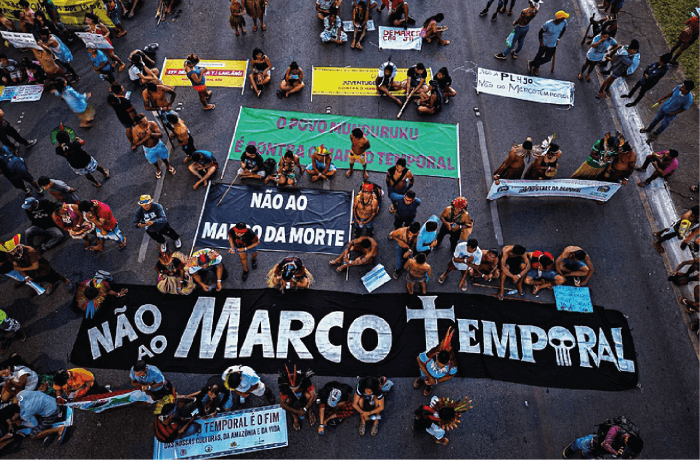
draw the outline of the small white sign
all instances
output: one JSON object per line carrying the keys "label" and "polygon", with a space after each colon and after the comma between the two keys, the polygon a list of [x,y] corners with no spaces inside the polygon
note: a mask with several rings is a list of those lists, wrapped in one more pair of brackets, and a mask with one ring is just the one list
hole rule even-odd
{"label": "small white sign", "polygon": [[379,49],[420,50],[421,50],[422,43],[422,39],[420,36],[421,28],[410,28],[405,30],[401,28],[379,26]]}

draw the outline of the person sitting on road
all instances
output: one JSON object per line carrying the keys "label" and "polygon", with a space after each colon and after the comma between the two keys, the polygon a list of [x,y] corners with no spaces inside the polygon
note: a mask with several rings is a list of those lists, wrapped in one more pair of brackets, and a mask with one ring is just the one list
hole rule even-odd
{"label": "person sitting on road", "polygon": [[225,387],[220,375],[215,375],[210,378],[202,389],[183,397],[189,399],[194,398],[196,407],[199,411],[199,416],[203,418],[207,418],[215,416],[220,412],[226,412],[232,410],[234,401],[230,392]]}
{"label": "person sitting on road", "polygon": [[347,34],[343,31],[341,18],[338,15],[338,11],[336,7],[331,7],[328,15],[324,19],[324,29],[320,36],[323,43],[327,43],[332,42],[337,44],[341,44],[347,42]]}
{"label": "person sitting on road", "polygon": [[85,368],[75,368],[71,369],[63,369],[54,374],[53,387],[56,393],[57,403],[62,404],[79,399],[85,396],[108,393],[108,389],[98,384],[93,374]]}
{"label": "person sitting on road", "polygon": [[144,360],[138,360],[135,365],[131,368],[129,376],[130,376],[131,384],[135,389],[147,393],[153,400],[158,401],[166,396],[176,394],[172,384],[166,379],[161,371],[155,366],[147,364]]}
{"label": "person sitting on road", "polygon": [[277,288],[283,293],[288,289],[308,289],[314,281],[313,277],[299,257],[287,257],[278,264],[273,267],[268,274],[267,279],[267,285],[271,288]]}
{"label": "person sitting on road", "polygon": [[188,272],[192,277],[195,283],[205,292],[211,291],[213,287],[209,285],[208,274],[215,271],[216,281],[216,291],[222,290],[222,281],[229,277],[223,264],[223,258],[216,250],[209,248],[205,248],[195,252],[186,263],[186,268]]}
{"label": "person sitting on road", "polygon": [[426,19],[423,24],[420,34],[420,37],[428,43],[430,43],[433,38],[437,38],[439,44],[444,46],[450,44],[450,41],[442,38],[442,33],[444,32],[449,28],[446,26],[439,26],[436,24],[444,20],[444,13],[439,13]]}
{"label": "person sitting on road", "polygon": [[577,246],[567,246],[556,260],[555,265],[557,273],[567,278],[573,278],[574,286],[585,286],[588,282],[592,275],[594,270],[591,260],[587,253]]}
{"label": "person sitting on road", "polygon": [[226,388],[234,394],[238,396],[240,404],[244,404],[247,398],[250,394],[260,397],[264,396],[269,405],[275,404],[275,398],[269,387],[265,385],[255,371],[251,367],[239,365],[235,365],[226,369],[222,375],[222,379]]}
{"label": "person sitting on road", "polygon": [[397,70],[395,65],[391,62],[387,61],[380,66],[378,76],[375,81],[376,89],[380,96],[387,96],[394,101],[400,106],[403,106],[403,102],[391,93],[393,91],[399,91],[405,88],[407,82],[398,82],[394,80],[397,75]]}
{"label": "person sitting on road", "polygon": [[316,148],[314,152],[311,156],[311,161],[306,170],[311,178],[312,182],[318,181],[319,179],[328,180],[334,176],[337,171],[336,167],[332,162],[332,158],[330,152],[322,144],[320,147]]}
{"label": "person sitting on road", "polygon": [[272,67],[269,57],[267,57],[261,49],[257,48],[253,50],[251,63],[253,70],[249,76],[249,80],[251,84],[251,88],[256,92],[257,97],[260,97],[265,86],[270,82],[271,78],[270,72]]}
{"label": "person sitting on road", "polygon": [[442,107],[444,102],[444,98],[436,80],[430,80],[429,85],[429,91],[425,93],[421,94],[419,104],[417,108],[418,113],[424,115],[431,115],[437,113],[442,110]]}
{"label": "person sitting on road", "polygon": [[508,245],[503,248],[503,253],[501,261],[501,269],[500,288],[498,294],[498,299],[503,301],[504,295],[505,282],[509,277],[514,282],[521,296],[524,295],[523,282],[526,275],[530,268],[530,259],[524,246],[519,245]]}
{"label": "person sitting on road", "polygon": [[474,272],[471,276],[474,278],[479,278],[488,281],[500,279],[500,255],[498,249],[490,249],[486,251],[482,251],[482,256],[481,263],[477,266],[473,267]]}
{"label": "person sitting on road", "polygon": [[154,421],[154,435],[156,439],[162,443],[171,443],[178,439],[194,435],[202,431],[201,425],[195,422],[195,416],[187,417],[186,419],[180,416],[177,405],[172,403],[168,403],[162,406],[161,414],[157,416]]}
{"label": "person sitting on road", "polygon": [[366,425],[369,421],[373,421],[371,429],[370,435],[374,437],[378,434],[378,428],[381,415],[385,408],[385,388],[386,377],[379,378],[368,376],[360,379],[356,387],[353,403],[353,407],[360,414],[359,435],[363,437],[366,433]]}
{"label": "person sitting on road", "polygon": [[241,163],[241,167],[238,171],[239,176],[243,179],[265,180],[265,175],[264,160],[254,145],[248,145],[240,159]]}
{"label": "person sitting on road", "polygon": [[278,385],[280,393],[280,406],[293,417],[293,429],[298,432],[301,428],[301,424],[308,413],[308,420],[309,426],[314,426],[316,422],[316,416],[313,411],[313,406],[316,401],[317,395],[313,384],[310,378],[315,374],[310,370],[303,372],[295,366],[292,373],[285,364],[285,369],[279,373],[278,381]]}
{"label": "person sitting on road", "polygon": [[340,426],[345,420],[354,415],[355,411],[353,407],[353,389],[348,385],[336,381],[332,381],[325,384],[318,393],[319,417],[318,435],[324,435],[326,425],[333,427]]}
{"label": "person sitting on road", "polygon": [[287,97],[291,94],[301,91],[305,86],[303,81],[304,73],[303,71],[295,61],[292,61],[286,71],[283,79],[280,84],[280,88],[277,93],[278,98]]}
{"label": "person sitting on road", "polygon": [[2,387],[1,398],[2,403],[6,403],[12,400],[17,394],[23,390],[36,390],[39,380],[37,373],[26,365],[17,363],[11,360],[8,360],[0,364],[0,378],[5,381]]}
{"label": "person sitting on road", "polygon": [[300,163],[299,156],[294,154],[291,150],[287,150],[284,155],[280,160],[278,166],[278,170],[276,175],[270,175],[265,179],[265,183],[271,181],[275,181],[276,185],[281,188],[293,188],[297,186],[298,182],[295,172],[295,167],[299,168],[299,175],[303,177],[304,169]]}
{"label": "person sitting on road", "polygon": [[68,438],[65,438],[69,428],[67,424],[54,425],[62,419],[63,412],[54,398],[40,391],[22,390],[17,396],[17,403],[21,411],[12,419],[18,421],[21,416],[21,425],[30,427],[31,431],[29,436],[33,439],[44,439],[44,447],[50,445],[57,436],[61,445]]}
{"label": "person sitting on road", "polygon": [[217,170],[219,166],[217,160],[211,152],[204,150],[198,150],[193,153],[191,157],[193,161],[188,167],[188,169],[193,175],[200,179],[191,188],[196,191],[199,186],[207,186],[210,179]]}
{"label": "person sitting on road", "polygon": [[535,296],[541,289],[550,289],[554,286],[564,284],[565,278],[554,270],[554,259],[551,253],[537,250],[528,254],[531,261],[531,268],[527,273],[524,282],[527,285],[533,286],[532,293]]}
{"label": "person sitting on road", "polygon": [[[700,209],[699,205],[694,205],[683,213],[678,220],[669,227],[653,233],[655,241],[652,244],[659,253],[664,253],[665,250],[661,244],[666,241],[673,239],[675,237],[682,238],[688,235],[690,231],[698,227],[700,220]],[[687,221],[687,224],[683,225],[683,221]]]}
{"label": "person sitting on road", "polygon": [[[367,236],[361,236],[359,238],[349,241],[346,248],[341,255],[329,262],[331,266],[340,264],[336,271],[340,273],[352,266],[359,266],[372,264],[379,252],[378,245],[374,238]],[[350,260],[350,252],[355,252],[359,255],[355,259]]]}
{"label": "person sitting on road", "polygon": [[448,263],[446,270],[439,276],[438,281],[441,285],[445,282],[450,272],[458,269],[462,275],[458,287],[464,292],[468,291],[467,275],[474,276],[482,260],[483,251],[478,246],[478,241],[472,238],[458,243],[454,251],[453,257]]}

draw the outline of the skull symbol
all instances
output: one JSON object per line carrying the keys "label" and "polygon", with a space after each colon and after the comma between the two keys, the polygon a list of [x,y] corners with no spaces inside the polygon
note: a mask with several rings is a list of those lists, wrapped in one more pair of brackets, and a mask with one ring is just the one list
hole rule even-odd
{"label": "skull symbol", "polygon": [[560,326],[556,326],[551,328],[548,333],[550,346],[555,348],[557,364],[559,366],[571,366],[572,364],[570,354],[570,350],[575,347],[576,341],[572,333],[566,328]]}

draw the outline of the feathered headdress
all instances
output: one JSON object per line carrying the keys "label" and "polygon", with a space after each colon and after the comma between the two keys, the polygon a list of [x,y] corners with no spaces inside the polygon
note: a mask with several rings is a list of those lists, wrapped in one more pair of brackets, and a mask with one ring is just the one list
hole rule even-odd
{"label": "feathered headdress", "polygon": [[452,338],[454,334],[455,330],[454,328],[450,327],[449,327],[445,336],[441,342],[440,344],[439,351],[446,351],[450,352],[452,349]]}
{"label": "feathered headdress", "polygon": [[463,398],[465,399],[452,400],[447,397],[440,398],[431,408],[436,412],[443,408],[452,408],[455,413],[454,417],[450,420],[444,420],[440,419],[434,422],[444,430],[449,431],[457,428],[458,424],[461,423],[462,415],[473,408],[474,404],[473,400],[468,399],[468,395]]}
{"label": "feathered headdress", "polygon": [[285,387],[292,388],[299,386],[305,378],[309,378],[313,376],[314,372],[310,369],[305,372],[299,369],[294,365],[292,373],[285,363],[284,370],[279,372],[278,383],[281,389]]}

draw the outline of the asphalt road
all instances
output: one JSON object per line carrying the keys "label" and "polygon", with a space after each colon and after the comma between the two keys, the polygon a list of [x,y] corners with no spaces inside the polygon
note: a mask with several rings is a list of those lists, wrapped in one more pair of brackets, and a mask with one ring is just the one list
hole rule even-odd
{"label": "asphalt road", "polygon": [[[592,432],[594,424],[624,413],[640,426],[645,440],[644,458],[698,458],[698,365],[661,259],[649,244],[651,228],[636,187],[627,186],[605,205],[573,199],[499,200],[498,211],[504,242],[557,253],[570,244],[580,245],[590,254],[596,270],[590,284],[593,302],[628,315],[639,363],[640,388],[623,392],[608,392],[554,389],[459,377],[439,387],[437,395],[468,395],[477,402],[466,422],[452,435],[449,447],[439,447],[410,432],[412,410],[425,400],[411,388],[411,379],[397,379],[378,438],[358,438],[355,421],[320,438],[310,429],[289,433],[289,448],[250,454],[250,458],[420,458],[555,458],[572,438]],[[571,1],[545,3],[534,22],[519,60],[502,62],[494,59],[511,27],[507,17],[500,14],[496,23],[477,17],[483,2],[438,3],[413,0],[411,13],[419,20],[443,10],[447,17],[449,46],[427,45],[422,52],[392,51],[392,58],[401,68],[420,60],[432,68],[449,67],[458,95],[432,122],[459,123],[462,185],[475,226],[473,234],[484,248],[498,245],[488,202],[477,124],[483,123],[491,171],[499,165],[511,144],[530,135],[537,141],[554,132],[564,153],[559,171],[563,178],[573,172],[585,158],[593,142],[616,125],[606,105],[593,97],[596,83],[580,83],[575,78],[584,56],[579,44],[586,20]],[[46,93],[40,102],[3,105],[7,120],[14,123],[22,116],[21,133],[40,142],[25,155],[35,176],[49,174],[75,185],[81,198],[96,198],[109,204],[122,224],[130,249],[119,253],[113,244],[102,256],[83,252],[79,244],[70,241],[46,253],[53,265],[74,280],[87,279],[97,268],[111,270],[118,282],[155,285],[156,244],[149,242],[146,260],[140,263],[137,258],[144,234],[128,225],[140,194],[155,192],[156,178],[141,154],[132,152],[112,111],[106,105],[107,86],[93,73],[81,44],[74,44],[75,67],[83,77],[76,88],[91,92],[98,114],[94,129],[77,131],[87,141],[86,147],[114,176],[99,191],[74,174],[63,160],[55,156],[47,133],[61,122],[76,126],[76,119],[63,102]],[[305,71],[310,84],[311,66],[377,67],[390,53],[376,49],[377,32],[367,34],[364,52],[319,43],[320,28],[311,0],[271,1],[267,16],[268,30],[236,38],[228,26],[228,2],[183,0],[181,18],[154,26],[155,2],[148,2],[136,19],[125,22],[129,35],[116,41],[117,53],[124,59],[132,49],[159,42],[158,58],[181,58],[194,51],[203,59],[247,59],[255,46],[263,49],[273,62],[273,82],[279,81],[287,64],[295,59]],[[281,103],[270,90],[259,99],[249,90],[214,88],[215,111],[203,113],[193,90],[179,87],[177,100],[184,103],[182,113],[199,147],[212,151],[223,165],[240,106],[324,113],[329,106],[332,113],[377,118],[394,118],[397,108],[386,99],[369,97],[316,97],[310,102],[310,85],[299,95]],[[554,78],[576,82],[576,105],[570,109],[474,93],[476,66],[525,73],[526,60],[537,52],[536,30],[561,7],[572,13],[568,30],[558,49]],[[42,450],[39,442],[25,441],[22,450],[11,455],[20,458],[151,458],[153,446],[150,410],[134,407],[98,415],[76,413],[76,429],[69,444]],[[40,371],[65,367],[81,319],[65,306],[69,296],[62,287],[49,299],[29,297],[26,289],[13,290],[11,281],[3,280],[0,298],[4,309],[24,324],[30,337],[25,344],[13,344],[9,351],[18,351]],[[173,156],[178,175],[165,177],[160,201],[189,248],[205,191],[191,191],[192,178],[180,163],[184,155],[179,151]],[[423,201],[418,214],[419,221],[439,212],[459,192],[456,180],[418,177],[414,190]],[[2,179],[0,183],[0,235],[8,236],[25,229],[28,223],[20,206],[24,195]],[[328,268],[326,255],[303,256],[320,289],[365,293],[357,273],[347,281]],[[381,237],[392,225],[386,209],[379,216],[380,263],[391,267],[395,248]],[[181,393],[197,390],[208,376],[198,374],[168,374]],[[261,252],[259,269],[244,285],[249,288],[264,288],[263,274],[280,255]],[[123,388],[129,383],[125,371],[96,371],[99,381]],[[341,173],[330,183],[331,190],[350,190],[359,186],[359,174],[348,180]],[[241,288],[239,263],[227,255],[231,276],[225,286]],[[447,244],[430,259],[434,271],[441,271],[448,262]],[[429,284],[429,293],[457,290],[456,275],[443,285]],[[384,285],[379,292],[404,292],[402,281]],[[140,91],[130,88],[137,111],[141,109]],[[349,19],[349,0],[341,7],[341,18]],[[420,120],[414,110],[408,109],[404,119]],[[553,302],[552,293],[542,293],[537,300]],[[383,184],[382,174],[371,173],[372,180]],[[331,377],[315,377],[317,388]],[[382,25],[387,13],[372,15]],[[542,77],[550,77],[548,64],[542,68]],[[492,290],[474,288],[472,292],[492,294]],[[321,187],[305,179],[302,186]],[[234,171],[230,168],[225,179],[232,180]],[[262,378],[274,385],[274,375]],[[473,108],[478,107],[482,117],[476,117]],[[25,54],[9,51],[17,59]]]}

